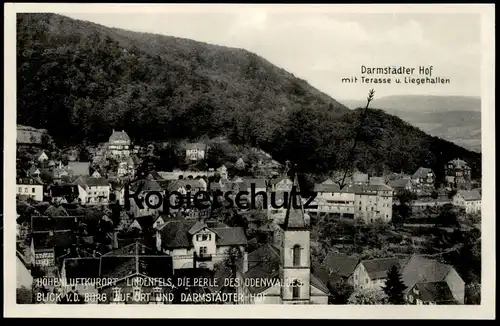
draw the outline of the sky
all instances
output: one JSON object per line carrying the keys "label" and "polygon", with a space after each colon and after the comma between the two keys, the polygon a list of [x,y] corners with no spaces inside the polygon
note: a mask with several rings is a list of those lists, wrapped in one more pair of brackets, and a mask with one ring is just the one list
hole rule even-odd
{"label": "sky", "polygon": [[[289,10],[250,6],[227,6],[222,9],[207,9],[191,6],[186,10],[154,9],[147,11],[102,13],[98,12],[58,12],[69,17],[94,22],[107,26],[142,32],[148,32],[190,39],[225,46],[243,48],[259,55],[276,65],[305,80],[318,89],[339,100],[364,99],[369,89],[373,87],[379,96],[411,94],[481,96],[481,16],[476,13],[412,13],[404,12],[382,13],[367,13],[363,11],[348,13],[341,9],[316,11],[306,10]],[[433,75],[451,79],[449,84],[420,85],[404,84],[364,84],[359,82],[362,65],[369,67],[402,66],[418,69],[419,66],[433,66]],[[342,78],[358,76],[358,84],[342,84]]]}

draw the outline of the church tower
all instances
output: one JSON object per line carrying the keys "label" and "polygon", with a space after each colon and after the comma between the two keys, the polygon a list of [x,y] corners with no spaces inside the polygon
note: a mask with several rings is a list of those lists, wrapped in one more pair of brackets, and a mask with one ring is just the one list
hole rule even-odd
{"label": "church tower", "polygon": [[295,173],[294,173],[292,190],[290,194],[284,223],[281,226],[283,234],[282,240],[282,244],[280,252],[281,256],[280,273],[282,284],[281,293],[281,297],[283,304],[310,304],[310,278],[311,274],[310,269],[310,231],[305,219],[304,212]]}

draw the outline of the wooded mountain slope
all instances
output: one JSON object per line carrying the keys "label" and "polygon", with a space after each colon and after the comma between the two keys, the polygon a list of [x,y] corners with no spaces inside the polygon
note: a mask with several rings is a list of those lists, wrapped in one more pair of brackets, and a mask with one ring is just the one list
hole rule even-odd
{"label": "wooded mountain slope", "polygon": [[[225,135],[234,143],[260,147],[282,161],[289,159],[298,163],[303,171],[323,173],[347,166],[346,158],[357,126],[359,111],[351,111],[335,100],[284,70],[245,50],[212,45],[173,37],[132,32],[106,27],[53,14],[18,14],[17,49],[17,69],[18,123],[47,129],[59,145],[106,141],[113,129],[125,129],[135,142],[159,141]],[[364,123],[355,158],[356,166],[363,170],[375,169],[412,172],[421,165],[441,168],[447,160],[460,156],[479,167],[480,156],[450,143],[430,136],[400,120],[381,111],[370,111]]]}

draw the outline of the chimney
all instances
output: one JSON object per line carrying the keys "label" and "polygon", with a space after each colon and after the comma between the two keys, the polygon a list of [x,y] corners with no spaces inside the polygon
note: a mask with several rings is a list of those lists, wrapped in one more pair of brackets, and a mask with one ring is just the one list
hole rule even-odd
{"label": "chimney", "polygon": [[248,254],[249,253],[245,252],[243,254],[243,273],[249,272],[248,271]]}
{"label": "chimney", "polygon": [[118,249],[119,245],[118,244],[118,234],[117,230],[113,230],[113,234],[112,245],[113,249]]}

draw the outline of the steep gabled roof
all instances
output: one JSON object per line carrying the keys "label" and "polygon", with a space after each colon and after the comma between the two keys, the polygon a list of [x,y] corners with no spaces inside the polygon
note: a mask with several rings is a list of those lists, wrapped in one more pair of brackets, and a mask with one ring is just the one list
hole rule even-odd
{"label": "steep gabled roof", "polygon": [[130,137],[128,135],[124,130],[120,131],[116,131],[114,129],[109,139],[109,141],[110,143],[116,141],[130,141]]}
{"label": "steep gabled roof", "polygon": [[207,146],[203,143],[186,143],[185,145],[185,149],[188,150],[197,149],[201,150],[205,150]]}
{"label": "steep gabled roof", "polygon": [[418,290],[420,294],[420,298],[425,302],[435,302],[437,303],[452,302],[455,300],[451,291],[446,281],[439,281],[441,282],[436,282],[416,283],[415,286]]}
{"label": "steep gabled roof", "polygon": [[378,259],[364,260],[360,262],[364,267],[367,272],[369,277],[373,280],[382,279],[387,277],[387,273],[393,266],[400,267],[400,261],[396,258],[376,258]]}
{"label": "steep gabled roof", "polygon": [[424,178],[427,177],[428,173],[432,172],[433,171],[429,168],[419,167],[417,171],[412,175],[412,179]]}
{"label": "steep gabled roof", "polygon": [[218,235],[217,245],[222,246],[245,245],[247,244],[247,239],[243,227],[231,227],[225,226],[227,227],[219,227],[211,229]]}
{"label": "steep gabled roof", "polygon": [[468,190],[459,190],[458,192],[465,201],[476,201],[481,200],[481,195],[479,191],[475,189],[467,191]]}
{"label": "steep gabled roof", "polygon": [[294,178],[292,189],[290,195],[284,223],[281,227],[285,230],[294,229],[306,229],[307,225],[305,219],[305,215],[302,204],[302,201],[297,183],[296,178]]}
{"label": "steep gabled roof", "polygon": [[405,266],[403,270],[402,277],[404,282],[407,287],[407,290],[412,287],[415,283],[436,282],[444,281],[445,278],[452,269],[453,267],[447,264],[441,263],[436,260],[426,258],[422,256],[417,255],[413,255],[410,260]]}
{"label": "steep gabled roof", "polygon": [[68,168],[69,172],[76,176],[76,175],[81,176],[85,176],[89,175],[90,171],[90,162],[69,162],[68,164]]}
{"label": "steep gabled roof", "polygon": [[347,277],[351,276],[354,271],[360,260],[358,257],[341,254],[337,254],[330,252],[325,258],[322,265],[325,265],[331,273],[338,275],[342,277]]}

